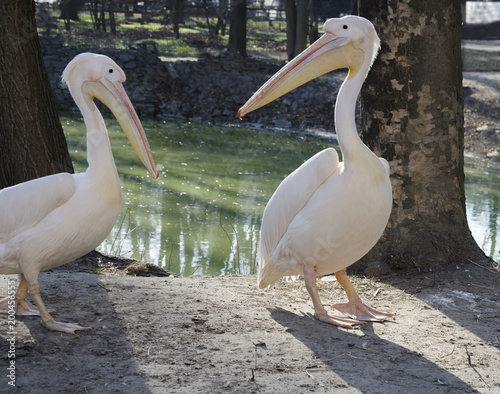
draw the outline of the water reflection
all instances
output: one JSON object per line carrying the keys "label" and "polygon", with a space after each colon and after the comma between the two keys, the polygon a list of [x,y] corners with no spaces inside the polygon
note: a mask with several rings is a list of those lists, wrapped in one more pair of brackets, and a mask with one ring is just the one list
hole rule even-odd
{"label": "water reflection", "polygon": [[484,167],[483,163],[470,159],[466,159],[466,183],[465,187],[466,199],[466,204],[469,226],[478,244],[483,250],[488,255],[498,262],[500,262],[500,236],[499,232],[500,228],[500,189],[499,185],[500,179],[500,168]]}
{"label": "water reflection", "polygon": [[[108,127],[116,163],[123,187],[124,203],[119,220],[108,238],[100,247],[100,251],[146,260],[186,276],[194,273],[216,275],[240,272],[249,274],[254,271],[262,212],[266,203],[283,177],[320,150],[333,145],[330,141],[294,134],[279,134],[268,131],[209,124],[142,121],[160,174],[158,181],[153,181],[136,156],[118,125],[109,119]],[[489,253],[499,248],[495,243],[498,228],[499,194],[487,187],[493,183],[477,170],[467,184],[467,208],[472,219],[471,226],[478,242]],[[76,171],[86,170],[85,133],[82,120],[64,116],[62,120]]]}

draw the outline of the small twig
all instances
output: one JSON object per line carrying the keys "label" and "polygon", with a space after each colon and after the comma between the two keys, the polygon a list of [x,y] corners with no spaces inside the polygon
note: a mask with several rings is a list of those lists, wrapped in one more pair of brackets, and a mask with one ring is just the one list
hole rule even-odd
{"label": "small twig", "polygon": [[471,359],[471,355],[468,350],[467,345],[465,345],[465,348],[468,360],[468,365],[471,366],[472,366]]}
{"label": "small twig", "polygon": [[453,353],[455,349],[455,344],[453,344],[453,347],[450,353],[446,355],[441,357],[442,358],[444,358],[450,356],[452,353],[453,355]]}
{"label": "small twig", "polygon": [[348,356],[355,359],[369,362],[376,363],[377,361],[364,358],[351,355],[352,354],[347,354],[347,356]]}
{"label": "small twig", "polygon": [[107,288],[98,282],[96,282],[96,284],[107,292],[111,292],[112,290]]}
{"label": "small twig", "polygon": [[149,345],[147,352],[148,357],[150,355],[150,351],[153,345]]}
{"label": "small twig", "polygon": [[477,370],[474,365],[471,365],[471,367],[476,373],[484,384],[489,388],[491,388],[487,383],[482,377],[480,373]]}
{"label": "small twig", "polygon": [[469,259],[468,258],[469,262],[470,262],[475,265],[488,271],[491,273],[494,273],[499,274],[499,272],[497,271],[492,270],[473,261]]}
{"label": "small twig", "polygon": [[489,388],[491,388],[490,387],[482,377],[478,370],[475,367],[472,363],[471,360],[472,353],[469,353],[467,345],[465,345],[465,348],[468,360],[468,364],[476,373],[484,384]]}
{"label": "small twig", "polygon": [[66,365],[66,367],[69,369],[72,367],[67,363],[60,357],[58,356],[54,356],[57,358]]}
{"label": "small twig", "polygon": [[496,290],[496,288],[492,287],[484,286],[472,283],[470,283],[470,285],[479,287],[484,288],[490,290]]}
{"label": "small twig", "polygon": [[324,387],[324,385],[319,382],[313,375],[312,376],[306,368],[305,371],[309,377],[319,385],[319,386]]}
{"label": "small twig", "polygon": [[401,358],[388,353],[375,350],[361,347],[359,346],[355,346],[356,348],[372,352],[386,355],[392,358],[394,358],[402,360],[404,359]]}

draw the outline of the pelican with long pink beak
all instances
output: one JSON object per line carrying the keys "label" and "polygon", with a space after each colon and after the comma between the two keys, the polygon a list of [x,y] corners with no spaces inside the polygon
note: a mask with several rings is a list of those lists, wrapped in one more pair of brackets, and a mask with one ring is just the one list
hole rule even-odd
{"label": "pelican with long pink beak", "polygon": [[[97,99],[110,108],[117,119],[135,151],[153,178],[157,180],[158,174],[143,127],[122,85],[125,80],[125,74],[115,62],[106,56],[89,53],[84,53],[77,56],[68,64],[63,73],[63,79],[82,114],[87,128],[87,152],[88,168],[86,172],[76,174],[60,173],[32,180],[0,190],[0,274],[20,274],[20,280],[14,302],[17,315],[39,315],[44,326],[51,330],[73,333],[77,330],[88,329],[77,324],[56,322],[52,317],[42,301],[38,280],[39,272],[65,264],[95,249],[107,236],[115,224],[120,211],[122,200],[121,186],[112,153],[109,137],[102,117],[93,100]],[[0,305],[12,307],[11,300],[3,299]],[[28,291],[35,306],[27,300]]]}
{"label": "pelican with long pink beak", "polygon": [[[364,305],[346,275],[345,268],[362,258],[375,244],[383,233],[391,213],[392,201],[392,192],[387,160],[376,156],[361,140],[356,129],[355,116],[355,107],[358,94],[379,49],[379,39],[373,25],[366,19],[354,16],[349,16],[338,19],[328,19],[324,25],[324,35],[280,70],[255,93],[238,112],[240,118],[314,78],[338,68],[348,68],[348,74],[339,92],[335,108],[335,126],[344,162],[339,162],[337,152],[331,147],[316,154],[283,180],[267,204],[262,218],[258,282],[260,288],[268,287],[284,276],[303,275],[307,290],[312,300],[316,317],[324,322],[346,327],[368,321],[381,321],[393,314],[381,312]],[[328,314],[321,302],[316,283],[317,276],[333,273],[346,292],[349,302],[332,305],[344,315],[336,316]]]}

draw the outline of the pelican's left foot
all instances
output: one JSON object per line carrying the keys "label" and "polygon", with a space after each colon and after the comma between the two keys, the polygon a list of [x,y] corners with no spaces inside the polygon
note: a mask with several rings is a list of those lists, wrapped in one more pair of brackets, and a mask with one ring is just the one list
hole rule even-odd
{"label": "pelican's left foot", "polygon": [[47,328],[47,329],[55,331],[59,331],[67,333],[75,334],[75,332],[73,331],[80,330],[89,330],[93,328],[89,327],[83,327],[78,324],[70,323],[65,323],[57,322],[52,319],[41,323]]}
{"label": "pelican's left foot", "polygon": [[[16,316],[40,316],[40,313],[37,307],[32,304],[26,299],[22,299],[16,298],[15,301]],[[12,301],[9,297],[0,300],[0,309],[6,309]],[[55,312],[55,310],[48,310],[49,313]]]}
{"label": "pelican's left foot", "polygon": [[392,313],[388,313],[380,312],[372,308],[365,305],[360,301],[354,301],[356,302],[338,303],[334,304],[330,307],[332,307],[353,319],[361,321],[370,322],[382,321],[391,316],[396,316]]}
{"label": "pelican's left foot", "polygon": [[[40,312],[39,312],[38,308],[25,299],[16,299],[16,315],[19,316],[40,316]],[[49,312],[54,312],[54,310],[49,310]]]}

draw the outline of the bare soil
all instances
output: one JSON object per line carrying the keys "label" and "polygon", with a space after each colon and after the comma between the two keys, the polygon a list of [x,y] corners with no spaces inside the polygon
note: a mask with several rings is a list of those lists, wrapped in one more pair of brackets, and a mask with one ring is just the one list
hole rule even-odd
{"label": "bare soil", "polygon": [[[53,315],[57,320],[93,326],[91,331],[77,331],[75,335],[49,331],[41,325],[38,318],[25,317],[16,319],[15,334],[8,331],[8,313],[0,313],[0,361],[3,366],[0,376],[0,392],[7,392],[9,379],[6,368],[10,360],[15,360],[15,391],[25,393],[149,393],[325,393],[329,392],[414,393],[496,393],[500,392],[500,273],[493,268],[481,267],[472,263],[441,272],[398,274],[382,280],[354,277],[353,281],[366,303],[380,310],[396,312],[396,316],[383,323],[371,323],[352,329],[341,328],[320,322],[312,317],[312,305],[302,282],[283,282],[267,291],[257,290],[255,276],[197,277],[137,277],[54,271],[40,274],[42,295],[48,307],[58,310]],[[320,282],[322,300],[326,305],[346,298],[336,281]],[[0,277],[0,293],[6,295],[9,277]],[[8,359],[9,341],[15,339],[15,358]]]}

